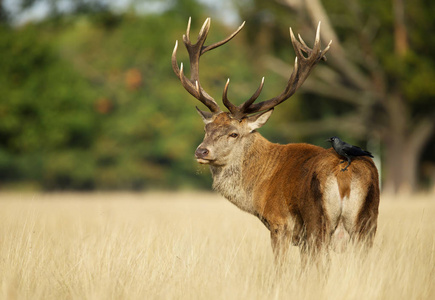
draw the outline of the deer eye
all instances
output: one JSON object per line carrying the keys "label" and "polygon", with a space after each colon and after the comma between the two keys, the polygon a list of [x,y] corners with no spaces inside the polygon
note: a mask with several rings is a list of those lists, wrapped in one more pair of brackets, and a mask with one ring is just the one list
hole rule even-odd
{"label": "deer eye", "polygon": [[238,134],[236,133],[231,133],[229,136],[233,138],[239,137],[238,136]]}

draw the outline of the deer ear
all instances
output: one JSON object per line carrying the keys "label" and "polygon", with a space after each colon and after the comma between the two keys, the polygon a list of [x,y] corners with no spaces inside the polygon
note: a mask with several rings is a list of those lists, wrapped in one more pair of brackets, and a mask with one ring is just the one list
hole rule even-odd
{"label": "deer ear", "polygon": [[273,111],[273,108],[265,112],[255,115],[251,116],[247,118],[248,125],[250,132],[251,132],[263,126],[267,121],[271,115]]}
{"label": "deer ear", "polygon": [[203,120],[204,123],[207,124],[212,122],[212,119],[214,114],[210,112],[200,110],[197,106],[196,109]]}

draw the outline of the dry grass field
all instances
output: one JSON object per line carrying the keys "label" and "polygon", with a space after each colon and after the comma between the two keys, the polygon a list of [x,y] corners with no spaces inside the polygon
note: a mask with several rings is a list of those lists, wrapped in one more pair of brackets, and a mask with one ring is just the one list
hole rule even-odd
{"label": "dry grass field", "polygon": [[301,273],[298,249],[292,248],[286,268],[278,272],[275,268],[267,230],[256,218],[240,211],[221,197],[214,194],[3,194],[0,199],[0,299],[435,299],[435,196],[417,196],[406,199],[381,199],[378,233],[373,250],[363,254],[351,248],[345,253],[332,253],[329,271],[318,271],[315,267]]}

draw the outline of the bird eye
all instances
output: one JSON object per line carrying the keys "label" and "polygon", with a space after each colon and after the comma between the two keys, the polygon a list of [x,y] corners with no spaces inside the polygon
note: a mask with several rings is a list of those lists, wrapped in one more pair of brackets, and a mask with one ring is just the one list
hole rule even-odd
{"label": "bird eye", "polygon": [[231,133],[229,136],[233,138],[239,137],[238,136],[238,134],[236,133]]}

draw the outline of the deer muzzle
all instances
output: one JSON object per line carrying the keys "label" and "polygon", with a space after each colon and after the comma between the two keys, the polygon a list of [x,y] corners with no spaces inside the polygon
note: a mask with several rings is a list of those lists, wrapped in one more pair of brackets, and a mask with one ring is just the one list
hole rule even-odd
{"label": "deer muzzle", "polygon": [[195,157],[199,163],[203,164],[207,164],[210,162],[210,158],[208,156],[210,152],[207,148],[198,147],[195,152]]}

